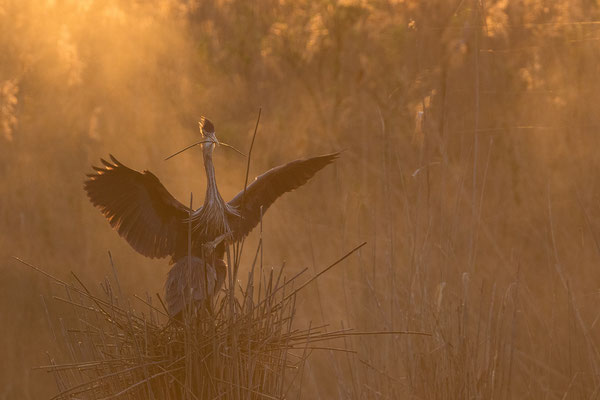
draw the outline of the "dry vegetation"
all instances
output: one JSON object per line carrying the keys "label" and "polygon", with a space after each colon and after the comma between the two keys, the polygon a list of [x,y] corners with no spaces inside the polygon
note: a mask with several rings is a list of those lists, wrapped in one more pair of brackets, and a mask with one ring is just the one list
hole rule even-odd
{"label": "dry vegetation", "polygon": [[[264,266],[278,266],[285,260],[290,276],[307,266],[312,273],[362,240],[369,243],[354,257],[297,296],[298,326],[329,324],[330,332],[350,326],[359,330],[410,330],[431,332],[433,336],[347,337],[343,346],[357,353],[313,352],[304,369],[301,395],[306,398],[439,399],[471,398],[590,399],[600,394],[600,267],[600,205],[599,113],[600,7],[593,2],[559,0],[429,1],[188,1],[0,0],[0,226],[2,362],[0,369],[0,398],[46,399],[57,391],[51,375],[30,368],[48,363],[45,351],[54,347],[40,294],[45,294],[50,315],[61,315],[72,307],[48,300],[61,289],[17,264],[9,256],[19,256],[64,279],[73,270],[84,283],[102,281],[111,268],[105,251],[111,249],[124,293],[161,292],[168,265],[135,255],[85,199],[81,184],[90,164],[111,152],[132,167],[151,169],[178,198],[205,193],[202,160],[196,151],[165,163],[161,159],[195,139],[197,118],[204,113],[215,121],[218,137],[239,148],[247,148],[258,108],[264,109],[251,174],[294,158],[345,148],[342,159],[301,190],[280,200],[264,219]],[[217,151],[215,160],[220,187],[226,199],[243,187],[245,161],[231,152]],[[246,277],[253,255],[247,252],[240,275]]]}
{"label": "dry vegetation", "polygon": [[[44,305],[55,346],[53,355],[48,354],[48,364],[37,368],[52,373],[59,393],[52,399],[106,399],[119,398],[133,400],[158,399],[284,399],[293,389],[300,394],[305,361],[312,350],[353,351],[349,349],[323,346],[323,341],[334,341],[354,335],[388,335],[392,332],[356,332],[350,329],[328,332],[325,326],[308,326],[303,329],[296,328],[296,295],[320,276],[363,247],[363,243],[315,276],[297,287],[296,283],[306,269],[287,279],[283,269],[266,271],[256,258],[250,269],[245,286],[236,290],[240,257],[236,257],[229,271],[231,277],[220,294],[193,315],[190,308],[181,318],[168,318],[166,308],[161,297],[136,298],[144,311],[137,310],[131,305],[134,299],[121,291],[118,275],[113,266],[113,279],[106,278],[101,285],[102,295],[96,295],[73,273],[76,284],[68,283],[22,260],[15,258],[61,287],[65,293],[53,299],[73,307],[69,313],[63,313],[58,319],[50,313],[44,300]],[[423,334],[416,332],[398,332],[398,334]]]}

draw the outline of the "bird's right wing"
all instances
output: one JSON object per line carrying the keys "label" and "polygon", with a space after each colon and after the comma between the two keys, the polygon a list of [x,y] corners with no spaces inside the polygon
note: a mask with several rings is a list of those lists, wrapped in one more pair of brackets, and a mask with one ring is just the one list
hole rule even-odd
{"label": "bird's right wing", "polygon": [[230,217],[230,225],[235,240],[239,240],[248,234],[260,221],[261,209],[264,214],[267,209],[278,197],[303,185],[319,171],[339,157],[339,152],[295,161],[273,168],[256,178],[246,189],[241,191],[228,204],[239,211],[239,216]]}
{"label": "bird's right wing", "polygon": [[186,233],[184,221],[189,216],[189,209],[174,198],[161,183],[155,175],[148,171],[141,173],[129,168],[110,155],[112,162],[102,160],[103,167],[93,167],[97,172],[88,175],[84,188],[92,204],[100,209],[111,225],[135,250],[145,256],[153,258],[160,258],[174,254],[178,236]]}

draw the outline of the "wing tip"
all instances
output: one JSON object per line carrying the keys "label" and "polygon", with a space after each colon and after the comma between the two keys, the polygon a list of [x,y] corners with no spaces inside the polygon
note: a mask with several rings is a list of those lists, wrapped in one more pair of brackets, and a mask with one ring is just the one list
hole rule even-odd
{"label": "wing tip", "polygon": [[324,155],[327,157],[333,161],[334,161],[341,157],[343,151],[344,153],[345,149],[344,149],[342,150]]}
{"label": "wing tip", "polygon": [[102,165],[99,167],[91,164],[91,168],[96,172],[86,174],[87,179],[84,181],[86,184],[95,180],[105,173],[112,170],[116,169],[120,167],[124,167],[124,165],[119,161],[111,154],[109,153],[110,162],[103,158],[99,158]]}
{"label": "wing tip", "polygon": [[109,153],[109,156],[111,160],[115,165],[116,166],[123,166],[123,164],[119,161],[114,156],[113,154]]}
{"label": "wing tip", "polygon": [[[332,163],[341,157],[341,155],[344,150],[340,150],[342,151],[339,151],[319,156],[313,158],[313,160],[318,160],[320,165],[321,163],[322,167],[324,167]],[[312,159],[308,159],[307,161],[311,160]]]}

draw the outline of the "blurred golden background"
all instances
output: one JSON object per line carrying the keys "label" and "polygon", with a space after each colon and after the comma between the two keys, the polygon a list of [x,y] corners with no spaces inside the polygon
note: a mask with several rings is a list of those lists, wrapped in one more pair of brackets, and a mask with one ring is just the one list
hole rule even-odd
{"label": "blurred golden background", "polygon": [[[200,203],[206,185],[199,149],[164,163],[163,158],[198,139],[197,121],[202,114],[214,121],[218,138],[247,152],[259,106],[263,113],[252,160],[251,175],[296,158],[344,150],[342,158],[298,191],[285,196],[270,209],[264,220],[265,264],[276,268],[285,261],[290,274],[307,266],[314,273],[365,239],[369,245],[305,290],[298,306],[304,320],[365,330],[419,330],[433,333],[432,337],[387,336],[346,339],[357,354],[315,353],[303,377],[302,394],[307,398],[518,398],[547,399],[596,398],[600,390],[600,218],[599,195],[600,3],[594,1],[542,0],[345,0],[245,0],[197,1],[0,0],[0,316],[1,336],[0,398],[40,399],[57,392],[49,374],[31,368],[48,363],[47,353],[53,345],[40,295],[50,304],[56,287],[10,258],[16,255],[66,280],[72,270],[85,282],[98,282],[111,273],[107,251],[111,250],[124,290],[130,293],[161,293],[168,266],[165,260],[149,260],[135,253],[87,200],[81,187],[91,165],[111,153],[133,169],[151,169],[171,192],[184,203],[192,191]],[[226,200],[243,188],[246,159],[221,147],[215,155],[218,183]],[[254,249],[258,233],[252,233],[246,249]]]}

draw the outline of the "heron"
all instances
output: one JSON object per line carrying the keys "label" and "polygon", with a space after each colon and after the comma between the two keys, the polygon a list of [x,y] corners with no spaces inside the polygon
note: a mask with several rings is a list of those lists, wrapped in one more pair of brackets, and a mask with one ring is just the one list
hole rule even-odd
{"label": "heron", "polygon": [[100,210],[114,229],[139,253],[150,258],[170,257],[171,269],[168,274],[165,289],[168,314],[172,316],[179,315],[188,304],[199,304],[216,295],[225,280],[227,268],[224,257],[227,245],[240,241],[253,230],[269,207],[283,194],[294,190],[303,185],[319,171],[339,157],[339,152],[296,160],[271,169],[256,178],[228,202],[224,201],[218,189],[213,161],[213,151],[220,143],[217,139],[213,122],[202,116],[199,125],[204,165],[207,181],[204,202],[200,208],[194,210],[174,198],[155,175],[147,170],[139,172],[126,166],[110,154],[110,161],[101,158],[102,167],[91,166],[96,171],[88,175],[83,187],[91,203]]}

